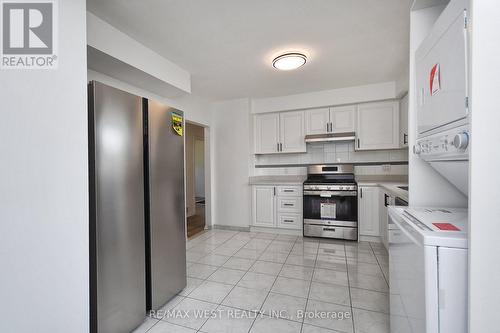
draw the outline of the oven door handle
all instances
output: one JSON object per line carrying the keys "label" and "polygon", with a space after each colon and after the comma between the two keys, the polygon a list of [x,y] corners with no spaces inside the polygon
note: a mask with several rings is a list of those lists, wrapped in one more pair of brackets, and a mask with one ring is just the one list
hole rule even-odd
{"label": "oven door handle", "polygon": [[329,197],[336,196],[357,196],[357,191],[305,191],[304,190],[303,195],[312,196]]}

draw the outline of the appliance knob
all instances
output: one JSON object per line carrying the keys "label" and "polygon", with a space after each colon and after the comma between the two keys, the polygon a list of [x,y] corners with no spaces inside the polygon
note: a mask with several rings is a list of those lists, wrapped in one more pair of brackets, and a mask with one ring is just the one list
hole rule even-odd
{"label": "appliance knob", "polygon": [[461,132],[463,133],[456,134],[453,140],[453,144],[455,148],[459,149],[464,150],[468,147],[469,141],[469,136],[467,132]]}
{"label": "appliance knob", "polygon": [[413,150],[414,154],[419,155],[421,154],[422,150],[422,145],[420,143],[413,145]]}

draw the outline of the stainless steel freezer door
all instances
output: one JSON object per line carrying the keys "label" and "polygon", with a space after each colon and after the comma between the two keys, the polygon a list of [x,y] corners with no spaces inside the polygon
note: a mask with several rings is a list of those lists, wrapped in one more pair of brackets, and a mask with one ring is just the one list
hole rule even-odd
{"label": "stainless steel freezer door", "polygon": [[91,173],[95,173],[94,184],[91,188],[91,206],[95,204],[94,218],[95,259],[96,274],[95,285],[90,288],[95,293],[91,311],[95,311],[96,323],[91,324],[99,333],[116,332],[129,332],[142,323],[146,314],[144,203],[143,143],[142,102],[141,98],[93,81],[90,104],[90,129],[94,142],[90,144]]}
{"label": "stainless steel freezer door", "polygon": [[177,134],[172,127],[172,112],[183,116],[183,112],[153,101],[148,101],[148,133],[149,155],[150,232],[151,280],[151,309],[158,309],[186,286],[186,241],[185,218],[184,183],[184,137]]}

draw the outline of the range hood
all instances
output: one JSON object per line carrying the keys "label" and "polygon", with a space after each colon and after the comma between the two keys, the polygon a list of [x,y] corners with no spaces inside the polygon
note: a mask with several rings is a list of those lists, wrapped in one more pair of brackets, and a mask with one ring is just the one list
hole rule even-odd
{"label": "range hood", "polygon": [[355,132],[346,132],[342,133],[330,133],[326,134],[310,135],[306,135],[305,138],[305,143],[329,142],[349,141],[353,141],[356,139],[355,134]]}

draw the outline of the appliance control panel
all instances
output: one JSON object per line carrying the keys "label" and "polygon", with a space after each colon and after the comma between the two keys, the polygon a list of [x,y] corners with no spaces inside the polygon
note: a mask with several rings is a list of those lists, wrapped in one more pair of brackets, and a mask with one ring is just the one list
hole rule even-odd
{"label": "appliance control panel", "polygon": [[468,160],[469,156],[469,152],[470,134],[468,125],[461,126],[451,129],[426,137],[417,140],[417,141],[413,148],[414,154],[427,161]]}
{"label": "appliance control panel", "polygon": [[304,190],[321,191],[356,191],[358,186],[350,184],[340,185],[335,185],[315,184],[305,184],[304,186]]}

